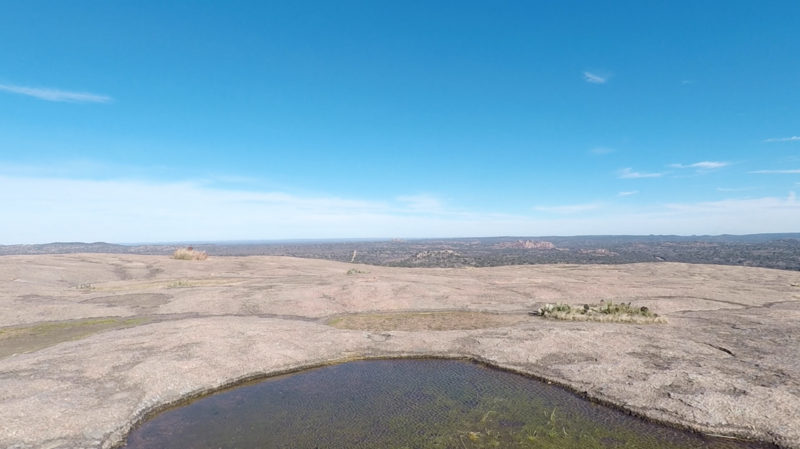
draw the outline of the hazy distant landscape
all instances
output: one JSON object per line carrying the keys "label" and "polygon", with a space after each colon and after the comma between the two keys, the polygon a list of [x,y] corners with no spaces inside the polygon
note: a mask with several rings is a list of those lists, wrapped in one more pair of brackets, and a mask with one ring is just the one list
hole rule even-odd
{"label": "hazy distant landscape", "polygon": [[[585,236],[563,237],[513,237],[356,241],[282,241],[268,242],[193,244],[194,249],[206,251],[210,256],[274,255],[329,260],[381,266],[440,268],[479,267],[532,264],[618,264],[644,262],[676,262],[747,266],[798,271],[800,267],[800,233],[704,236]],[[126,245],[102,243],[51,243],[38,245],[12,245],[0,246],[0,255],[91,253],[165,255],[187,245],[181,244]]]}

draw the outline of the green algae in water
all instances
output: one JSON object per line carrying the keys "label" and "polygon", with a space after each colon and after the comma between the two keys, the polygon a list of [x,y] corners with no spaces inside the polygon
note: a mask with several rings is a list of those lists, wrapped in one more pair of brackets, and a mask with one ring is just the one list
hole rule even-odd
{"label": "green algae in water", "polygon": [[163,412],[131,433],[126,448],[254,449],[259,448],[419,448],[466,449],[489,448],[598,448],[677,449],[700,448],[768,448],[772,445],[707,437],[647,422],[613,409],[592,403],[562,389],[519,375],[464,361],[419,359],[400,359],[351,362],[263,380],[196,400],[188,405]]}

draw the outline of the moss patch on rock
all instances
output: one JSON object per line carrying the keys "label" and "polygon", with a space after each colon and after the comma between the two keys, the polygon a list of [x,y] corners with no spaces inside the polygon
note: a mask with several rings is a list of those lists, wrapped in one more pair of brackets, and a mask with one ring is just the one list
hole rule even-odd
{"label": "moss patch on rock", "polygon": [[18,354],[37,351],[63,342],[81,339],[102,331],[131,327],[149,323],[156,320],[149,317],[122,318],[118,317],[108,317],[106,318],[96,318],[58,322],[47,322],[38,324],[0,328],[0,359]]}

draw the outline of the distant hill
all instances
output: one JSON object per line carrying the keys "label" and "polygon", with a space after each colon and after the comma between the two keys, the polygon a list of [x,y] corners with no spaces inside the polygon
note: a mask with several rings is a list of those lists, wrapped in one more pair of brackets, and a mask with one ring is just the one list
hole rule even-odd
{"label": "distant hill", "polygon": [[[206,251],[211,257],[232,256],[268,255],[323,259],[377,265],[407,267],[480,267],[528,264],[614,264],[648,262],[677,262],[750,266],[789,270],[800,270],[800,233],[702,236],[573,236],[460,238],[456,239],[376,240],[304,240],[261,242],[229,242],[194,244],[195,249]],[[38,245],[12,245],[0,246],[0,255],[94,253],[167,255],[188,244],[124,245],[105,243],[58,242]]]}
{"label": "distant hill", "polygon": [[22,255],[47,254],[101,253],[118,254],[168,254],[175,250],[179,246],[169,245],[149,245],[129,246],[100,242],[91,243],[75,242],[53,242],[55,243],[24,245],[0,245],[0,255]]}

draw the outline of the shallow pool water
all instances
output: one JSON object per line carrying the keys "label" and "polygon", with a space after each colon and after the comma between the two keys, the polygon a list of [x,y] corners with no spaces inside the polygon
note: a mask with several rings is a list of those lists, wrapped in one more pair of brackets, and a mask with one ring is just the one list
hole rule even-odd
{"label": "shallow pool water", "polygon": [[458,449],[493,448],[770,448],[775,446],[718,438],[710,438],[647,422],[613,409],[592,403],[560,388],[516,374],[465,361],[426,359],[398,359],[352,362],[266,379],[204,397],[184,406],[162,412],[133,431],[128,438],[127,448],[195,448],[199,449],[312,448],[449,448]]}

